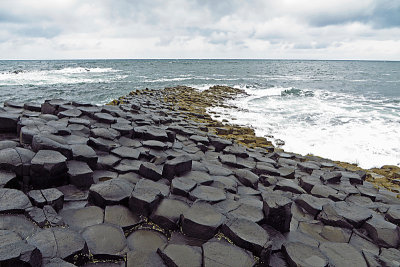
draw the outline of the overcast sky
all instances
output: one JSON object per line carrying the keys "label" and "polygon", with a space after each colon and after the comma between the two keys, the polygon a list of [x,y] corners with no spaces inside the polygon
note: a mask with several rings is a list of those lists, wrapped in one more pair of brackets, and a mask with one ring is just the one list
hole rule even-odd
{"label": "overcast sky", "polygon": [[351,59],[400,60],[400,0],[234,0],[230,1],[218,0],[154,0],[148,1],[130,0],[0,0],[0,59],[66,59],[89,58],[271,58],[294,59]]}

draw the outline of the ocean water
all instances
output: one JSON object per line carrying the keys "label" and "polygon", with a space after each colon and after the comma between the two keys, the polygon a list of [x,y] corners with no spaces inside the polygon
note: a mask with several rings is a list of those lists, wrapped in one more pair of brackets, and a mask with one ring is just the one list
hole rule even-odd
{"label": "ocean water", "polygon": [[0,61],[0,101],[12,100],[17,101],[35,101],[40,102],[52,98],[60,98],[85,101],[97,104],[104,104],[133,90],[146,88],[161,89],[168,86],[185,85],[203,90],[217,84],[245,89],[249,96],[236,99],[230,103],[238,109],[227,109],[213,108],[220,113],[219,120],[226,119],[233,123],[254,127],[257,135],[266,137],[288,151],[304,154],[312,154],[332,159],[356,163],[365,168],[377,167],[387,164],[400,166],[400,62],[358,61],[261,60],[77,60],[61,61]]}

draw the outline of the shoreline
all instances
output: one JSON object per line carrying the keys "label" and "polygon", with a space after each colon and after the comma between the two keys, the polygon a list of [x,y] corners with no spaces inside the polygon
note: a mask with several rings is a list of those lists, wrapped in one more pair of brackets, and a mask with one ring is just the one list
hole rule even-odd
{"label": "shoreline", "polygon": [[191,88],[181,86],[160,90],[137,90],[104,106],[59,99],[47,100],[41,104],[6,102],[0,110],[0,249],[0,265],[11,266],[25,265],[86,266],[92,263],[105,262],[113,266],[208,266],[217,263],[224,266],[274,266],[297,265],[340,266],[350,261],[356,266],[394,264],[400,257],[400,201],[397,194],[368,182],[366,171],[351,171],[329,160],[317,157],[305,156],[276,149],[264,138],[255,136],[252,129],[213,121],[206,111],[208,105],[224,105],[224,101],[244,92],[230,87],[216,86],[201,92]]}
{"label": "shoreline", "polygon": [[[276,147],[266,138],[257,136],[251,127],[243,126],[213,119],[207,110],[208,108],[219,107],[226,107],[225,102],[228,100],[243,96],[248,96],[247,92],[242,89],[225,86],[216,85],[207,90],[201,91],[195,88],[184,86],[180,86],[162,89],[167,94],[163,101],[178,105],[182,112],[186,114],[186,118],[196,122],[201,122],[206,124],[211,128],[211,132],[225,138],[234,140],[241,144],[251,148],[259,147],[264,148],[271,152],[275,150],[285,152],[283,148]],[[400,193],[400,167],[392,165],[384,165],[380,167],[374,167],[369,169],[361,168],[357,164],[330,159],[311,154],[300,155],[311,160],[315,157],[332,162],[342,167],[351,171],[363,171],[367,173],[367,181],[396,193]],[[216,128],[222,128],[219,133]],[[141,91],[136,89],[135,94]],[[113,101],[108,104],[116,104]],[[219,114],[213,112],[214,116]],[[119,100],[123,99],[125,97],[120,97]],[[228,107],[234,109],[237,107]],[[134,95],[131,91],[130,95]]]}

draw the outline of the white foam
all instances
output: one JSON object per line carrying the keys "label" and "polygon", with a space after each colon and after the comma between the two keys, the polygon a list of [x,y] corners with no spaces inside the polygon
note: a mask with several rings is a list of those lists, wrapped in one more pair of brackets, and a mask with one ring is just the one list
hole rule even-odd
{"label": "white foam", "polygon": [[69,67],[56,70],[25,71],[17,72],[19,73],[8,72],[0,73],[0,85],[41,85],[64,84],[89,83],[109,82],[126,78],[126,75],[114,74],[107,76],[103,73],[115,73],[121,71],[110,68],[87,68],[77,67],[73,68]]}
{"label": "white foam", "polygon": [[[382,103],[378,104],[361,97],[357,98],[349,95],[318,90],[313,90],[313,97],[294,96],[288,97],[280,97],[282,91],[288,88],[270,88],[257,90],[247,89],[251,96],[231,101],[231,105],[239,106],[238,110],[229,110],[218,108],[212,109],[222,115],[219,120],[226,119],[230,122],[254,127],[257,135],[262,136],[275,136],[270,140],[281,139],[285,141],[284,150],[304,154],[312,154],[336,160],[355,163],[364,168],[379,167],[386,164],[400,165],[400,117],[398,113],[390,110],[392,105]],[[261,99],[255,102],[254,99]]]}

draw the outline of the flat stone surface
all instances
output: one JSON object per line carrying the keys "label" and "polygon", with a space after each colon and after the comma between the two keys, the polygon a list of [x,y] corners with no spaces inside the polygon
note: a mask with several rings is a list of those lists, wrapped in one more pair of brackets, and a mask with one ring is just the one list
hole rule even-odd
{"label": "flat stone surface", "polygon": [[141,152],[137,149],[130,147],[129,147],[122,146],[115,149],[111,150],[111,152],[119,157],[127,159],[139,159],[140,153]]}
{"label": "flat stone surface", "polygon": [[32,205],[28,197],[21,191],[15,189],[1,188],[0,189],[0,213],[22,213],[27,209],[31,207],[32,207]]}
{"label": "flat stone surface", "polygon": [[113,140],[119,137],[120,135],[120,133],[116,130],[109,128],[94,128],[90,130],[90,135],[95,138],[102,138],[110,140]]}
{"label": "flat stone surface", "polygon": [[127,267],[162,267],[166,266],[160,256],[155,252],[144,252],[139,250],[135,250],[127,253]]}
{"label": "flat stone surface", "polygon": [[329,260],[318,248],[306,245],[302,243],[294,242],[290,242],[283,245],[283,251],[286,258],[290,266],[301,266],[320,267],[324,267],[329,266]]}
{"label": "flat stone surface", "polygon": [[400,230],[398,226],[387,221],[385,221],[383,217],[379,216],[375,216],[368,220],[367,220],[363,226],[367,231],[369,236],[375,241],[373,242],[380,246],[392,248],[398,248],[400,241]]}
{"label": "flat stone surface", "polygon": [[161,167],[155,165],[155,164],[148,162],[143,162],[140,166],[139,170],[139,174],[145,178],[155,181],[157,181],[161,179],[162,177],[162,171]]}
{"label": "flat stone surface", "polygon": [[251,253],[244,250],[225,241],[213,239],[202,245],[203,251],[203,266],[208,266],[225,267],[232,266],[230,267],[255,266],[255,261]]}
{"label": "flat stone surface", "polygon": [[48,226],[46,227],[64,226],[64,222],[61,216],[59,216],[53,207],[47,205],[42,208],[43,209],[35,207],[34,207],[30,209],[25,213],[28,218],[29,218],[42,228]]}
{"label": "flat stone surface", "polygon": [[226,236],[236,245],[245,249],[252,251],[255,255],[260,256],[264,253],[266,255],[270,253],[272,242],[269,241],[269,236],[267,232],[260,226],[256,223],[245,219],[233,219],[235,220],[230,220],[223,224],[221,231]]}
{"label": "flat stone surface", "polygon": [[191,171],[187,173],[180,177],[179,178],[185,179],[189,179],[195,181],[197,184],[202,185],[211,185],[213,182],[214,181],[208,173],[201,171]]}
{"label": "flat stone surface", "polygon": [[78,145],[71,145],[72,152],[73,154],[73,158],[74,160],[86,162],[93,170],[95,168],[97,164],[98,158],[95,151],[90,146],[77,144]]}
{"label": "flat stone surface", "polygon": [[167,238],[161,233],[157,231],[150,230],[146,230],[142,229],[143,230],[137,230],[131,234],[127,237],[127,242],[130,249],[131,250],[136,250],[146,252],[157,252],[157,249],[163,247],[167,242]]}
{"label": "flat stone surface", "polygon": [[36,246],[41,252],[44,258],[53,258],[57,257],[69,261],[73,261],[74,255],[84,254],[88,254],[86,243],[84,239],[76,232],[67,228],[49,228],[41,231],[35,234],[27,240],[29,244]]}
{"label": "flat stone surface", "polygon": [[162,200],[158,206],[154,211],[150,217],[151,220],[162,228],[170,230],[174,230],[178,229],[178,224],[181,216],[190,206],[186,203],[182,201],[173,199],[168,199],[166,198]]}
{"label": "flat stone surface", "polygon": [[0,151],[0,167],[2,170],[15,172],[17,175],[21,176],[25,175],[29,175],[29,166],[31,161],[33,157],[34,159],[35,153],[27,149],[18,147],[14,148],[7,148]]}
{"label": "flat stone surface", "polygon": [[17,177],[15,173],[13,172],[0,170],[0,188],[8,187],[11,185],[16,183],[16,179]]}
{"label": "flat stone surface", "polygon": [[197,247],[193,247],[186,245],[169,244],[164,247],[157,250],[158,253],[164,261],[168,266],[177,266],[198,267],[202,267],[202,252],[201,248]]}
{"label": "flat stone surface", "polygon": [[62,209],[64,201],[64,195],[62,192],[55,188],[50,188],[48,189],[36,190],[32,190],[28,192],[28,196],[34,205],[42,209],[45,205],[49,205],[53,207],[57,211]]}
{"label": "flat stone surface", "polygon": [[51,150],[60,152],[63,155],[69,159],[73,158],[72,157],[72,150],[65,140],[65,139],[59,136],[44,132],[33,136],[31,145],[34,152],[37,152],[41,150]]}
{"label": "flat stone surface", "polygon": [[90,206],[81,208],[73,209],[64,209],[59,212],[59,214],[63,219],[66,224],[72,229],[75,229],[76,231],[80,231],[89,226],[98,224],[103,223],[104,219],[104,210],[96,206]]}
{"label": "flat stone surface", "polygon": [[215,203],[226,199],[226,195],[224,191],[221,189],[209,186],[199,185],[201,186],[198,186],[193,190],[189,193],[189,198],[193,200],[201,200],[212,203]]}
{"label": "flat stone surface", "polygon": [[47,176],[51,176],[61,174],[67,172],[67,166],[66,162],[67,158],[57,151],[51,150],[39,150],[33,158],[31,162],[31,174]]}
{"label": "flat stone surface", "polygon": [[16,233],[23,239],[25,239],[33,235],[38,232],[40,228],[25,217],[26,216],[20,215],[0,215],[0,229],[3,230],[8,230],[12,231]]}
{"label": "flat stone surface", "polygon": [[183,213],[182,224],[182,232],[186,235],[197,238],[202,239],[209,239],[213,237],[216,233],[218,229],[222,224],[224,220],[224,216],[220,213],[215,210],[210,204],[206,203],[199,202],[195,202],[188,210]]}
{"label": "flat stone surface", "polygon": [[144,188],[140,188],[136,190],[136,189],[133,191],[129,199],[129,209],[135,214],[147,216],[149,216],[157,206],[160,201],[162,198],[162,194],[159,189],[146,187]]}
{"label": "flat stone surface", "polygon": [[77,266],[73,264],[65,261],[59,258],[54,258],[48,261],[48,262],[43,264],[43,267],[73,267]]}
{"label": "flat stone surface", "polygon": [[183,155],[175,158],[171,160],[168,160],[164,165],[162,174],[164,178],[171,179],[176,176],[181,176],[186,173],[191,171],[192,167],[192,160],[189,156]]}
{"label": "flat stone surface", "polygon": [[188,178],[180,177],[175,177],[171,182],[171,191],[173,194],[180,195],[186,197],[187,197],[190,191],[195,188],[196,184],[197,183],[193,180]]}
{"label": "flat stone surface", "polygon": [[257,189],[258,182],[259,180],[259,176],[248,170],[236,170],[235,173],[236,176],[239,180],[242,183],[246,186],[249,186],[255,189]]}
{"label": "flat stone surface", "polygon": [[29,244],[24,241],[16,241],[6,244],[0,244],[0,262],[1,266],[41,266],[42,262],[42,255],[40,251],[34,246]]}
{"label": "flat stone surface", "polygon": [[354,266],[367,267],[367,264],[364,259],[361,253],[349,244],[345,243],[330,243],[329,242],[321,244],[320,248],[321,252],[325,254],[334,266]]}
{"label": "flat stone surface", "polygon": [[86,162],[72,160],[67,162],[67,164],[69,179],[70,184],[72,184],[80,188],[87,188],[94,183],[93,178],[93,172]]}
{"label": "flat stone surface", "polygon": [[87,243],[89,251],[96,257],[106,259],[114,259],[122,257],[128,251],[127,246],[127,241],[121,227],[111,224],[104,223],[90,226],[86,228],[82,231],[82,236]]}
{"label": "flat stone surface", "polygon": [[101,207],[105,208],[106,205],[127,204],[134,187],[134,185],[123,179],[116,178],[116,179],[109,180],[96,184],[92,185],[89,190],[89,201],[94,204]]}
{"label": "flat stone surface", "polygon": [[104,222],[114,224],[119,226],[123,229],[129,229],[141,223],[141,219],[136,215],[131,212],[127,207],[120,205],[113,205],[111,206],[106,206],[105,211],[105,213]]}

